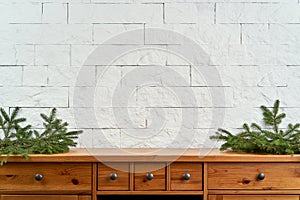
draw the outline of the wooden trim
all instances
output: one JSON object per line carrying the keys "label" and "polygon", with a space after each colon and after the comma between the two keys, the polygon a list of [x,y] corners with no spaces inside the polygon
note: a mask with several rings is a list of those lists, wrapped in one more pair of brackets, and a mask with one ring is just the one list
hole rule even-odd
{"label": "wooden trim", "polygon": [[98,165],[97,163],[93,163],[92,172],[92,200],[97,200],[97,194],[96,196],[98,184],[97,183],[98,169]]}
{"label": "wooden trim", "polygon": [[129,189],[130,191],[134,191],[134,163],[130,163],[129,168],[129,173],[130,171],[129,176]]}
{"label": "wooden trim", "polygon": [[[300,162],[300,154],[288,155],[253,154],[247,153],[220,152],[219,149],[203,150],[199,148],[187,149],[188,150],[180,149],[153,149],[149,148],[141,149],[137,148],[129,149],[113,149],[92,148],[88,149],[80,148],[72,148],[69,153],[53,154],[30,154],[30,159],[28,160],[18,155],[13,155],[9,157],[8,162],[79,162],[99,162],[100,159],[103,162],[172,162],[176,160],[176,162]],[[202,156],[199,152],[209,152]],[[0,159],[4,158],[3,154]]]}
{"label": "wooden trim", "polygon": [[204,194],[203,196],[203,200],[208,200],[208,185],[207,187],[208,183],[207,185],[208,181],[208,165],[207,163],[203,163],[203,190]]}
{"label": "wooden trim", "polygon": [[169,191],[171,190],[171,165],[170,167],[171,163],[167,163],[166,170],[166,190]]}

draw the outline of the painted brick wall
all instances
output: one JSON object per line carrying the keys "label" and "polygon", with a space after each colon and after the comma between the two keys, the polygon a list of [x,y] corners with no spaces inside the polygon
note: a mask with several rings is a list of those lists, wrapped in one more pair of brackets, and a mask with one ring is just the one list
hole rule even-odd
{"label": "painted brick wall", "polygon": [[[21,107],[22,113],[35,128],[42,128],[39,113],[47,113],[53,107],[57,107],[59,116],[70,123],[70,128],[84,130],[79,141],[78,147],[212,147],[220,145],[207,139],[219,127],[230,129],[236,133],[244,122],[261,122],[260,105],[272,106],[275,99],[280,99],[283,110],[288,115],[283,127],[289,122],[300,122],[300,0],[0,0],[0,106],[10,110],[16,106]],[[190,48],[185,48],[186,38],[191,39],[195,47],[202,50],[200,56]],[[191,57],[187,60],[180,55],[174,54],[173,49]],[[111,55],[118,55],[112,60]],[[154,33],[152,27],[159,31]]]}

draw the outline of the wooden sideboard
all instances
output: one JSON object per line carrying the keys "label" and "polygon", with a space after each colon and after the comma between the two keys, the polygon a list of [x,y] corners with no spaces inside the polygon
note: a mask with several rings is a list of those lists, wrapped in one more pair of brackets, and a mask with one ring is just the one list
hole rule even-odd
{"label": "wooden sideboard", "polygon": [[163,200],[189,199],[206,200],[300,200],[300,155],[271,155],[221,152],[217,149],[85,149],[73,148],[69,153],[48,155],[30,155],[30,161],[18,156],[11,156],[6,164],[0,168],[0,200],[105,200],[121,199],[125,195],[131,195],[130,199],[153,199],[153,194]]}

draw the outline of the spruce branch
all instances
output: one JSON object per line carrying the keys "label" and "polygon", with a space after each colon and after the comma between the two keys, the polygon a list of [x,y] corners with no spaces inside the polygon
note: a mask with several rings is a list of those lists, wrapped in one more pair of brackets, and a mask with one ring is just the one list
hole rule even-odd
{"label": "spruce branch", "polygon": [[0,166],[7,163],[9,156],[16,154],[20,155],[26,159],[30,159],[29,154],[40,154],[44,153],[46,154],[61,153],[68,152],[71,146],[75,147],[77,144],[74,140],[78,138],[78,134],[83,132],[79,130],[72,131],[68,131],[68,123],[64,122],[60,119],[56,117],[56,108],[52,109],[49,116],[42,113],[40,115],[44,122],[44,130],[39,132],[38,130],[34,130],[30,124],[25,124],[26,120],[25,118],[17,118],[20,110],[19,108],[15,108],[10,115],[2,108],[0,108],[0,128],[4,132],[4,137],[0,139],[0,154],[5,154],[5,156],[0,163]]}
{"label": "spruce branch", "polygon": [[289,154],[300,153],[300,123],[292,124],[288,124],[286,130],[280,130],[279,125],[286,116],[286,113],[279,113],[279,109],[280,101],[276,100],[273,106],[272,110],[263,105],[260,107],[262,111],[264,126],[265,124],[266,130],[256,123],[252,123],[250,127],[246,122],[243,126],[243,131],[235,135],[224,129],[219,128],[215,135],[211,136],[210,139],[226,141],[220,147],[221,151],[228,150],[238,152],[266,153],[277,154]]}

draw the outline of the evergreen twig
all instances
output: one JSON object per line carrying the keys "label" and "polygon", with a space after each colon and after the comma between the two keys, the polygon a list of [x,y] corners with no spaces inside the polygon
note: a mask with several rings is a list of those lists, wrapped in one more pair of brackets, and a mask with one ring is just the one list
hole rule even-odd
{"label": "evergreen twig", "polygon": [[37,130],[32,129],[31,125],[22,125],[26,122],[26,118],[17,118],[20,109],[18,107],[13,110],[11,116],[2,108],[0,108],[0,129],[3,133],[3,138],[0,138],[0,154],[5,154],[5,156],[0,163],[0,167],[7,162],[10,155],[17,154],[22,156],[26,159],[29,159],[29,154],[46,154],[63,153],[69,151],[69,147],[74,146],[74,147],[78,144],[73,140],[78,138],[78,134],[83,132],[79,130],[73,131],[68,131],[67,127],[68,123],[61,120],[56,117],[56,108],[52,109],[49,117],[44,114],[39,114],[44,121],[44,130],[40,132]]}
{"label": "evergreen twig", "polygon": [[289,124],[285,130],[280,130],[279,125],[286,116],[285,112],[279,114],[279,107],[280,101],[276,99],[272,110],[263,105],[260,107],[263,113],[263,122],[267,129],[264,129],[256,123],[252,123],[250,128],[248,124],[243,124],[243,129],[245,130],[235,135],[228,131],[223,129],[218,129],[216,135],[210,136],[210,139],[226,141],[220,147],[221,151],[229,150],[237,152],[267,153],[274,154],[291,154],[300,153],[300,123],[293,124]]}

